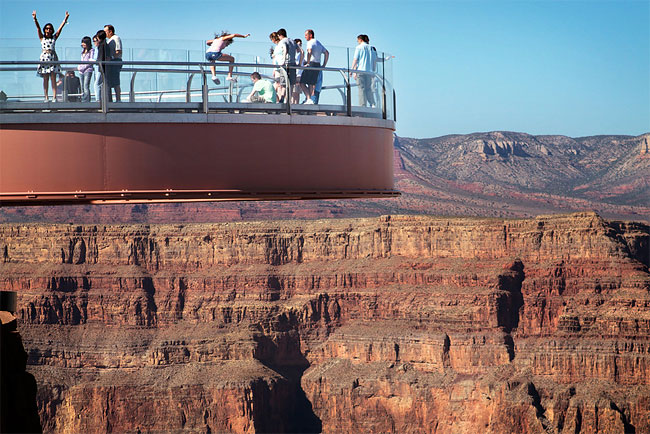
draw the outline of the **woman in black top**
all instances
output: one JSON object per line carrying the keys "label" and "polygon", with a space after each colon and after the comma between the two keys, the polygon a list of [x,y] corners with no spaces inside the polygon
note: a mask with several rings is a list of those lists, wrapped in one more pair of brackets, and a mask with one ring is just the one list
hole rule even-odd
{"label": "woman in black top", "polygon": [[[97,39],[97,62],[105,62],[110,60],[109,49],[106,43],[106,38],[107,36],[105,30],[99,30],[95,36]],[[99,63],[98,67],[99,73],[96,84],[96,99],[101,102],[103,85],[106,78],[106,63]],[[108,101],[111,101],[111,94],[109,91],[108,97]]]}

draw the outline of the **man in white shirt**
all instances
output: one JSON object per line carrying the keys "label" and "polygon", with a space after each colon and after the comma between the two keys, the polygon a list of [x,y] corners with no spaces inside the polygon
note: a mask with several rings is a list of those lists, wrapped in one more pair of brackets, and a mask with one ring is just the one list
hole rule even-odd
{"label": "man in white shirt", "polygon": [[[293,85],[296,83],[296,68],[288,68],[289,65],[295,65],[296,44],[293,40],[287,37],[286,29],[282,28],[276,32],[279,39],[278,45],[282,57],[280,61],[285,68],[289,79],[288,91],[288,95],[292,94]],[[282,95],[286,95],[283,91]]]}
{"label": "man in white shirt", "polygon": [[[313,67],[326,67],[329,57],[329,52],[319,41],[315,39],[313,30],[309,29],[305,31],[305,37],[307,44],[306,65]],[[305,93],[307,97],[306,104],[314,104],[313,98],[316,85],[321,71],[307,68],[309,69],[305,69],[301,77],[301,83],[304,87]],[[324,59],[321,66],[321,56],[324,55]]]}
{"label": "man in white shirt", "polygon": [[352,74],[357,81],[359,88],[359,105],[364,106],[369,105],[374,107],[375,103],[372,87],[372,79],[376,62],[376,54],[369,44],[365,42],[364,35],[358,35],[357,40],[358,44],[354,51],[352,69],[360,71]]}
{"label": "man in white shirt", "polygon": [[106,42],[109,47],[109,51],[112,56],[111,60],[116,62],[116,65],[110,64],[107,69],[108,74],[107,81],[109,89],[109,97],[111,93],[111,88],[115,88],[115,97],[117,102],[120,102],[121,98],[120,75],[122,67],[122,56],[123,50],[120,36],[115,35],[115,30],[113,25],[109,24],[104,26],[104,31],[106,32],[107,38]]}

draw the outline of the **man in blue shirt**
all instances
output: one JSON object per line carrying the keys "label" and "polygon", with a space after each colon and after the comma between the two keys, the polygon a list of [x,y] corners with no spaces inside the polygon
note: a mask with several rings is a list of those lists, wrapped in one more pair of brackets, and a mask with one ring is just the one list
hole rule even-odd
{"label": "man in blue shirt", "polygon": [[359,71],[352,74],[357,81],[359,88],[359,105],[362,106],[370,105],[371,107],[375,107],[375,101],[372,89],[372,78],[376,61],[376,53],[365,41],[364,35],[359,35],[357,38],[358,45],[355,49],[353,60],[352,69]]}

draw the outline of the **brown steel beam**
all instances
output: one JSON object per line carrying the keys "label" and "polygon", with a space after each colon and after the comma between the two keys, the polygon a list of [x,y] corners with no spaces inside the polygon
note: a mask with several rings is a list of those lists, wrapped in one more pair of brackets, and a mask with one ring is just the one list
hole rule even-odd
{"label": "brown steel beam", "polygon": [[112,123],[4,124],[0,130],[0,203],[5,206],[18,204],[93,203],[112,201],[264,200],[369,197],[389,197],[398,194],[393,189],[393,166],[392,129],[367,126],[317,124],[221,123]]}

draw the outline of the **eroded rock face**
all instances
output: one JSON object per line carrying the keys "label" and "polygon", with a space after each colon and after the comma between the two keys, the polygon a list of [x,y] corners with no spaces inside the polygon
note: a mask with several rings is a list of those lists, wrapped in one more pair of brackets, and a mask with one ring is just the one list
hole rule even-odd
{"label": "eroded rock face", "polygon": [[28,369],[39,383],[38,402],[43,429],[54,432],[181,430],[249,432],[275,431],[472,433],[479,432],[650,432],[650,276],[648,272],[649,227],[645,224],[608,222],[591,213],[517,220],[389,216],[376,219],[142,226],[0,225],[0,251],[6,252],[0,268],[3,287],[19,293],[19,326],[28,354]]}

